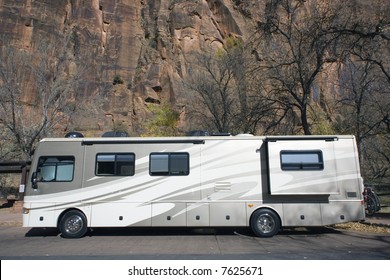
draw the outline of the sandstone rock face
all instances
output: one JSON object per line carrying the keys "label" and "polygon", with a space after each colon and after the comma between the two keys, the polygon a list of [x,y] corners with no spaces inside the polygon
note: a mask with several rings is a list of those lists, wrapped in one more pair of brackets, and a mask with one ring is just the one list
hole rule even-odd
{"label": "sandstone rock face", "polygon": [[[87,1],[73,0],[56,1],[40,0],[0,0],[0,45],[7,45],[34,53],[43,38],[58,46],[65,46],[70,69],[78,68],[82,73],[81,82],[75,90],[74,100],[78,104],[83,104],[70,119],[66,127],[70,130],[79,130],[97,134],[113,129],[118,124],[134,135],[138,134],[139,128],[148,116],[147,104],[169,102],[180,107],[186,106],[187,97],[180,85],[189,67],[193,62],[190,53],[201,52],[207,48],[222,48],[228,36],[242,37],[249,36],[255,21],[251,13],[252,9],[263,10],[256,1],[204,0],[166,0],[91,0]],[[121,83],[113,83],[115,76],[121,79]],[[34,91],[25,93],[34,97]]]}

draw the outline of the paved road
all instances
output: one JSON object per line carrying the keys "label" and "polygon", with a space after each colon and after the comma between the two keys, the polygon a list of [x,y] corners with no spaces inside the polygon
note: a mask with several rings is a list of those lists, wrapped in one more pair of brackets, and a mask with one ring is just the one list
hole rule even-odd
{"label": "paved road", "polygon": [[270,260],[337,260],[341,259],[354,260],[364,259],[383,260],[390,260],[390,235],[381,235],[339,230],[323,227],[308,229],[285,230],[272,238],[257,238],[247,229],[186,229],[120,228],[98,229],[80,239],[64,239],[54,229],[32,229],[15,226],[0,226],[0,259],[88,259],[92,260],[99,259],[198,259],[247,259]]}

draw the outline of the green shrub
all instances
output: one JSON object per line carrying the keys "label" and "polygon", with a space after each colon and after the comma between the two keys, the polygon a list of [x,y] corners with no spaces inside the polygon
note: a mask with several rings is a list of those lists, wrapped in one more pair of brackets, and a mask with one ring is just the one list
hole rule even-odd
{"label": "green shrub", "polygon": [[113,81],[113,85],[119,84],[123,84],[124,82],[120,75],[115,75]]}

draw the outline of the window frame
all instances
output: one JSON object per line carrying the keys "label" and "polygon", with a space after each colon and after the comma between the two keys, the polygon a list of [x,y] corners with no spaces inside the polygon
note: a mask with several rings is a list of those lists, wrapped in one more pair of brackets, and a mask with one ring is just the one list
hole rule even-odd
{"label": "window frame", "polygon": [[[37,180],[37,182],[44,183],[57,183],[72,182],[74,181],[75,171],[75,167],[76,161],[75,156],[71,155],[45,155],[39,157],[36,170],[35,173],[39,178],[39,174],[42,174],[41,169],[49,158],[55,158],[60,161],[56,162],[52,162],[52,163],[55,167],[54,178],[53,180],[43,180],[43,176],[41,180]],[[68,160],[72,162],[72,171],[71,176],[69,180],[57,180],[58,174],[58,168],[64,160]],[[46,159],[42,164],[40,163],[42,159],[44,159],[45,157]],[[62,157],[62,161],[61,160]]]}
{"label": "window frame", "polygon": [[[190,173],[190,154],[186,152],[153,152],[149,154],[149,175],[152,176],[188,176]],[[153,161],[152,157],[156,155],[167,156],[167,171],[160,171],[162,172],[152,170]],[[173,162],[174,158],[176,155],[181,156],[186,156],[185,161],[186,159],[186,164],[185,169],[184,167],[182,171],[172,171]]]}
{"label": "window frame", "polygon": [[[122,152],[118,153],[112,152],[105,152],[101,153],[97,153],[95,157],[95,176],[106,177],[130,177],[135,175],[135,169],[136,157],[135,153],[131,153]],[[114,156],[114,160],[112,161],[106,161],[114,163],[114,174],[102,173],[98,173],[98,163],[105,162],[103,161],[98,161],[99,156]],[[132,169],[130,174],[120,174],[119,171],[118,166],[118,162],[131,162],[129,161],[122,161],[118,160],[118,156],[122,156],[124,155],[131,155],[133,158],[132,165]]]}
{"label": "window frame", "polygon": [[[325,166],[324,161],[323,154],[322,150],[284,150],[280,151],[280,166],[283,171],[320,171],[324,170]],[[303,157],[306,155],[316,155],[318,159],[317,162],[306,161],[295,162],[292,161],[286,162],[283,158],[284,155],[294,155]]]}

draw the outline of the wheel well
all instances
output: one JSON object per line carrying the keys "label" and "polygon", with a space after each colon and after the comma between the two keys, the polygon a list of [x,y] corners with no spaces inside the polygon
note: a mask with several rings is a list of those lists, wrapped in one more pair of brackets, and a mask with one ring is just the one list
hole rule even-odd
{"label": "wheel well", "polygon": [[251,223],[253,218],[253,214],[259,210],[269,210],[273,212],[278,218],[280,223],[280,227],[282,227],[282,220],[278,212],[274,209],[269,207],[263,206],[264,207],[259,207],[253,211],[250,217],[249,222],[249,226]]}
{"label": "wheel well", "polygon": [[59,228],[60,224],[60,222],[63,216],[70,211],[74,210],[79,212],[83,214],[85,218],[86,218],[86,217],[85,213],[81,210],[77,208],[69,208],[65,210],[59,215],[57,222],[57,228]]}

